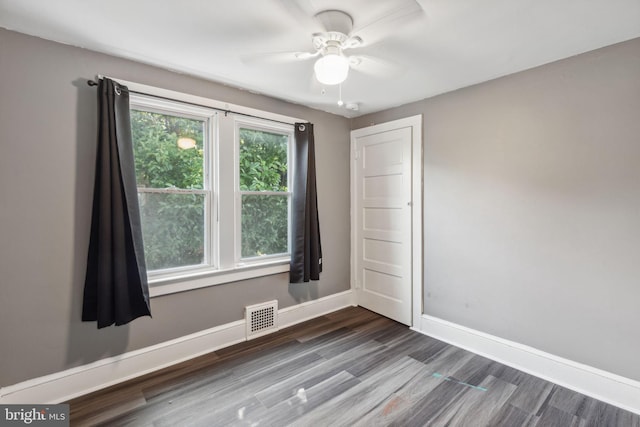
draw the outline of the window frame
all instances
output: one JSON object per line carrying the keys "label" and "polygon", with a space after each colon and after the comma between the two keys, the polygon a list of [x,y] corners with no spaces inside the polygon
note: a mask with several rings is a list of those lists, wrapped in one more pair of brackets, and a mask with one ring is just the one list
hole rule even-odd
{"label": "window frame", "polygon": [[217,210],[216,183],[217,185],[215,157],[217,142],[218,111],[209,108],[193,106],[176,100],[166,100],[139,94],[130,94],[130,102],[129,109],[134,110],[168,115],[195,120],[203,121],[203,189],[153,188],[137,187],[137,192],[161,194],[204,194],[204,258],[202,263],[187,266],[173,267],[147,271],[148,278],[151,284],[156,279],[169,278],[186,273],[204,271],[216,270],[219,263],[218,255],[217,222],[212,220],[214,214]]}
{"label": "window frame", "polygon": [[[251,116],[268,121],[279,122],[293,127],[295,123],[308,121],[308,120],[257,109],[182,92],[161,88],[119,78],[115,76],[105,76],[99,75],[98,78],[107,77],[117,81],[129,89],[130,94],[159,100],[165,100],[170,103],[184,103],[198,107],[209,108],[217,113],[213,152],[216,158],[212,165],[211,174],[215,165],[214,183],[212,203],[216,203],[215,208],[211,210],[217,220],[211,222],[219,236],[222,232],[219,220],[223,210],[220,203],[227,203],[228,199],[222,200],[218,197],[221,192],[220,181],[229,179],[233,181],[234,176],[220,176],[221,164],[216,155],[222,148],[223,133],[234,130],[232,121],[235,116]],[[249,264],[239,263],[234,259],[232,264],[218,264],[216,269],[207,268],[176,271],[165,275],[148,277],[150,298],[244,280],[289,272],[290,258],[285,259],[266,260]],[[222,251],[218,242],[213,242],[215,246],[216,259],[221,260]],[[235,211],[234,199],[230,200]],[[235,194],[235,185],[230,192]],[[234,253],[230,256],[235,259]],[[291,167],[289,172],[293,173]]]}
{"label": "window frame", "polygon": [[[239,116],[234,118],[234,140],[235,148],[234,152],[235,180],[234,184],[236,213],[235,218],[235,260],[237,266],[251,265],[267,261],[289,261],[291,253],[292,221],[293,175],[293,156],[294,130],[293,125],[286,125],[258,119]],[[287,136],[287,191],[249,191],[240,189],[240,128],[279,134]],[[287,237],[287,252],[260,256],[242,257],[242,195],[250,195],[287,197],[287,222],[288,226]]]}

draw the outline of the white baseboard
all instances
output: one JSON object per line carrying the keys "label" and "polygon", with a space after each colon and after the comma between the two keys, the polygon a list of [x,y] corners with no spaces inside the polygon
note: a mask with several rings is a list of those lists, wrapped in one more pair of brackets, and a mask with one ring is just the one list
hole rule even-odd
{"label": "white baseboard", "polygon": [[[162,343],[59,372],[5,387],[0,389],[0,404],[22,403],[27,404],[52,404],[67,401],[74,398],[214,351],[246,340],[244,320],[239,320]],[[350,290],[279,310],[280,329],[350,306],[354,305],[353,292]]]}
{"label": "white baseboard", "polygon": [[570,360],[518,343],[494,336],[434,317],[422,314],[420,328],[414,328],[416,331],[507,365],[575,391],[640,415],[640,382]]}
{"label": "white baseboard", "polygon": [[278,312],[279,328],[285,328],[338,310],[347,307],[356,305],[355,300],[354,293],[351,289],[347,291],[310,301],[301,303],[296,305],[281,309]]}

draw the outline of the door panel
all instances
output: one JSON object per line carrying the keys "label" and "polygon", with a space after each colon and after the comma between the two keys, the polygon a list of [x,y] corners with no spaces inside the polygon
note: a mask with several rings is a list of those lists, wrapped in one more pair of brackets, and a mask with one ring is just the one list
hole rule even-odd
{"label": "door panel", "polygon": [[355,277],[359,305],[377,312],[405,324],[411,324],[411,298],[412,294],[411,269],[411,128],[407,127],[355,138],[356,160],[354,177],[356,193],[354,213],[357,217],[355,234],[356,242]]}

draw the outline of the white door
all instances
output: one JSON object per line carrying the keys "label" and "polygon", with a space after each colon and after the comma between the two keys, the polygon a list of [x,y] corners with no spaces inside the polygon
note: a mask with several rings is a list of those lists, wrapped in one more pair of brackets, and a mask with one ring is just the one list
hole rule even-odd
{"label": "white door", "polygon": [[370,134],[356,131],[352,134],[355,152],[354,170],[352,176],[355,192],[352,209],[354,233],[354,278],[358,305],[408,325],[412,323],[412,159],[412,127],[404,127]]}

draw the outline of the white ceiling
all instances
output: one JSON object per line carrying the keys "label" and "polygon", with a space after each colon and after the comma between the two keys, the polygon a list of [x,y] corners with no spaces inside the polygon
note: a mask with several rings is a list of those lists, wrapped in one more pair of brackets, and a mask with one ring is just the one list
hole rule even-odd
{"label": "white ceiling", "polygon": [[[9,29],[194,75],[349,117],[365,114],[429,97],[640,36],[640,0],[247,0],[0,0],[0,26]],[[313,77],[313,60],[282,62],[276,52],[312,51],[311,33],[322,29],[313,17],[318,11],[342,9],[353,17],[356,34],[364,40],[363,46],[346,52],[364,58],[357,69],[352,70],[342,89],[344,103],[358,103],[359,112],[337,106],[338,86],[322,88]]]}

